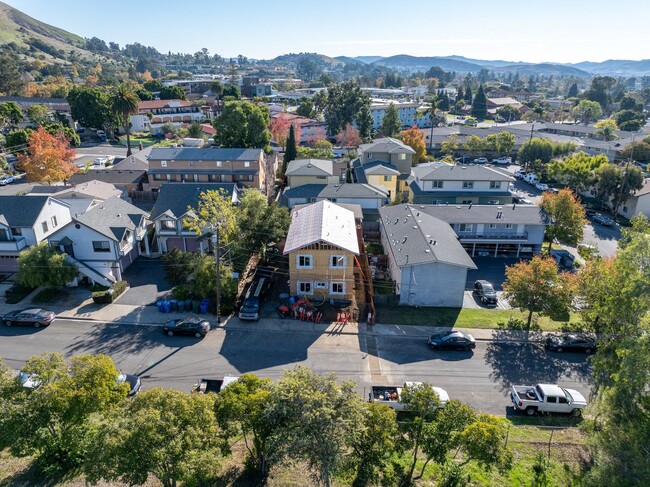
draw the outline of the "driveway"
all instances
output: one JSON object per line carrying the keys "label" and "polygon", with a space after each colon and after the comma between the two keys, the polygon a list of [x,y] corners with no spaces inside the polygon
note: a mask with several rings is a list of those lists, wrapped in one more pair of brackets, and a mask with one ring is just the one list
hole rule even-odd
{"label": "driveway", "polygon": [[154,258],[138,257],[126,270],[123,275],[123,279],[129,283],[130,289],[117,300],[118,304],[138,305],[142,306],[155,304],[159,297],[168,293],[172,287],[165,279],[164,267],[160,258]]}
{"label": "driveway", "polygon": [[518,262],[523,258],[509,257],[474,257],[473,259],[478,269],[468,271],[466,286],[463,302],[463,308],[495,308],[494,304],[489,306],[482,303],[478,297],[473,294],[474,282],[478,280],[486,280],[491,283],[497,292],[498,298],[497,309],[511,309],[509,303],[502,297],[503,293],[501,287],[505,279],[505,268]]}

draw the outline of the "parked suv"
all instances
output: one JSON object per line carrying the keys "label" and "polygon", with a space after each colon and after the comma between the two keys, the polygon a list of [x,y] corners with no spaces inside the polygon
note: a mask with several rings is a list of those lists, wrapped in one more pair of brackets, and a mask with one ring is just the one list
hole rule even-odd
{"label": "parked suv", "polygon": [[496,292],[493,287],[491,283],[485,280],[477,280],[474,285],[474,293],[478,295],[483,303],[488,304],[497,304],[498,300]]}

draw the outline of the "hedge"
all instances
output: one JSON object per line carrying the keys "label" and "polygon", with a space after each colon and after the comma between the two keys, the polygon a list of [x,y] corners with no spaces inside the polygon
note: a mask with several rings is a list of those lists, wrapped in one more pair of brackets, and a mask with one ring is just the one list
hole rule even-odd
{"label": "hedge", "polygon": [[95,303],[100,304],[110,304],[126,290],[128,286],[128,281],[117,281],[108,289],[104,291],[98,291],[92,293],[92,298]]}

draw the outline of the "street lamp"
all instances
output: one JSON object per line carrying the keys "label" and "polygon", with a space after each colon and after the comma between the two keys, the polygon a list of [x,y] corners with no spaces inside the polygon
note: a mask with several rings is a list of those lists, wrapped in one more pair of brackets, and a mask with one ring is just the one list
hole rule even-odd
{"label": "street lamp", "polygon": [[215,258],[216,266],[216,323],[220,325],[220,272],[219,253],[218,230],[218,226],[215,226],[211,239],[213,246]]}

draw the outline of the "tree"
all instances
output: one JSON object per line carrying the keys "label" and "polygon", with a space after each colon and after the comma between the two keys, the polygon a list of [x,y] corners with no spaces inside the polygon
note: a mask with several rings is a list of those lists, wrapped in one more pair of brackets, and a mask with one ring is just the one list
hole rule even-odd
{"label": "tree", "polygon": [[214,96],[218,99],[222,96],[224,90],[224,86],[222,82],[218,80],[213,80],[210,86],[210,90]]}
{"label": "tree", "polygon": [[81,86],[76,86],[71,89],[66,98],[70,106],[72,118],[85,127],[99,128],[104,127],[112,116],[109,106],[107,95],[98,89]]}
{"label": "tree", "polygon": [[606,163],[594,170],[594,187],[595,197],[601,204],[601,209],[610,202],[619,186],[619,171],[615,165]]}
{"label": "tree", "polygon": [[370,140],[373,126],[373,120],[372,115],[370,111],[370,103],[364,103],[359,110],[357,118],[360,136],[364,142]]}
{"label": "tree", "polygon": [[640,112],[633,110],[626,109],[620,111],[615,114],[614,119],[620,130],[627,131],[635,132],[639,130],[645,123],[645,117],[642,112]]}
{"label": "tree", "polygon": [[126,156],[129,157],[132,153],[131,149],[130,134],[131,123],[130,122],[130,116],[138,112],[139,99],[131,89],[126,84],[119,84],[111,94],[108,101],[111,111],[116,118],[121,122],[126,134],[127,142],[127,151]]}
{"label": "tree", "polygon": [[339,146],[346,147],[356,147],[362,143],[362,140],[358,130],[351,125],[347,123],[336,136],[336,141]]}
{"label": "tree", "polygon": [[592,79],[590,87],[583,95],[586,99],[586,101],[592,101],[598,103],[600,107],[607,107],[611,101],[611,91],[617,82],[614,78],[607,76],[597,76]]}
{"label": "tree", "polygon": [[191,252],[184,252],[176,248],[175,248],[170,251],[162,255],[161,259],[164,267],[166,281],[173,285],[182,285],[187,284],[196,266],[198,254]]}
{"label": "tree", "polygon": [[479,137],[475,135],[468,136],[464,145],[463,146],[464,150],[471,156],[477,156],[485,150],[486,146],[485,141]]}
{"label": "tree", "polygon": [[422,161],[426,158],[425,132],[414,126],[409,129],[402,132],[401,137],[403,143],[412,148],[415,152],[413,159],[413,164],[416,164]]}
{"label": "tree", "polygon": [[441,145],[441,152],[448,156],[452,156],[457,151],[459,147],[458,138],[456,134],[453,134],[447,138]]}
{"label": "tree", "polygon": [[419,450],[422,442],[425,425],[433,420],[436,412],[440,405],[440,398],[430,384],[426,383],[414,383],[402,389],[402,394],[401,401],[404,405],[405,410],[412,414],[412,420],[406,426],[406,432],[409,443],[413,447],[412,461],[404,480],[405,485],[411,485],[418,458]]}
{"label": "tree", "polygon": [[226,97],[231,97],[235,100],[241,100],[241,93],[240,89],[237,85],[233,84],[229,84],[224,87],[222,95],[222,99]]}
{"label": "tree", "polygon": [[270,413],[272,408],[271,395],[273,384],[269,379],[263,379],[251,374],[244,374],[217,395],[215,406],[215,416],[223,437],[229,450],[228,441],[233,438],[243,437],[245,446],[247,450],[250,462],[256,466],[260,475],[265,479],[274,462],[280,460],[275,455],[276,451],[274,447],[279,440],[277,436],[279,429],[271,420]]}
{"label": "tree", "polygon": [[43,127],[39,127],[37,131],[30,134],[28,155],[19,155],[19,165],[25,172],[29,181],[49,184],[61,181],[69,177],[79,169],[74,164],[76,151],[70,148],[68,140],[62,134],[52,135]]}
{"label": "tree", "polygon": [[160,92],[163,88],[162,82],[159,80],[154,80],[156,79],[145,82],[144,85],[143,85],[145,89],[152,93],[156,92]]}
{"label": "tree", "polygon": [[282,176],[283,178],[286,171],[287,164],[298,157],[296,139],[293,125],[291,125],[289,131],[289,136],[287,140],[286,148],[283,159],[283,167]]}
{"label": "tree", "polygon": [[521,163],[532,163],[538,160],[543,164],[547,164],[553,157],[553,143],[547,139],[535,138],[523,143],[520,148],[517,155],[517,160]]}
{"label": "tree", "polygon": [[237,231],[237,220],[235,208],[233,206],[231,200],[223,190],[209,190],[205,191],[200,194],[198,203],[196,208],[188,207],[190,214],[185,220],[185,227],[201,236],[204,231],[213,231],[214,228],[219,227],[219,240],[221,246],[226,246],[233,242],[233,239]]}
{"label": "tree", "polygon": [[95,414],[109,411],[127,396],[130,387],[126,383],[118,384],[118,372],[111,358],[105,355],[86,355],[73,357],[68,361],[61,355],[54,352],[31,357],[21,371],[37,378],[38,385],[30,391],[20,388],[12,398],[10,407],[3,412],[3,436],[9,443],[12,454],[19,456],[36,456],[36,468],[45,475],[61,474],[73,471],[82,464],[86,457],[85,440]]}
{"label": "tree", "polygon": [[507,104],[497,109],[496,113],[498,117],[501,117],[505,121],[509,122],[519,120],[521,117],[521,112],[516,108],[511,105]]}
{"label": "tree", "polygon": [[619,183],[617,189],[614,193],[611,201],[615,218],[617,217],[619,208],[638,190],[643,188],[645,181],[643,173],[638,166],[627,163],[624,167],[617,166]]}
{"label": "tree", "polygon": [[610,118],[600,121],[595,124],[595,128],[597,128],[596,135],[603,138],[604,140],[609,141],[617,138],[614,131],[618,130],[618,126],[613,118]]}
{"label": "tree", "polygon": [[390,103],[382,119],[381,126],[381,132],[384,136],[389,137],[395,137],[401,132],[402,128],[402,124],[399,118],[397,107],[392,103]]}
{"label": "tree", "polygon": [[555,179],[566,185],[577,193],[585,191],[592,186],[594,179],[594,171],[602,165],[609,163],[607,156],[602,154],[593,157],[581,151],[559,160],[554,160],[549,166],[549,174]]}
{"label": "tree", "polygon": [[[650,163],[650,144],[645,140],[642,141],[634,142],[626,146],[621,155],[625,158],[629,160],[633,160],[638,161],[644,163]],[[8,140],[6,145],[9,145]]]}
{"label": "tree", "polygon": [[37,126],[42,125],[50,121],[50,111],[48,107],[44,105],[40,104],[34,104],[29,107],[27,111],[27,116],[31,123]]}
{"label": "tree", "polygon": [[515,136],[509,132],[504,131],[496,134],[491,134],[486,137],[486,147],[496,152],[500,156],[506,155],[510,153],[514,147],[515,143]]}
{"label": "tree", "polygon": [[317,101],[320,103],[325,103],[324,109],[326,122],[332,135],[337,134],[345,124],[352,124],[355,120],[359,119],[359,127],[362,138],[366,139],[370,135],[369,130],[372,126],[371,117],[370,120],[370,127],[367,127],[368,121],[365,116],[369,114],[370,99],[368,95],[361,91],[359,84],[355,81],[347,81],[328,88],[326,99]]}
{"label": "tree", "polygon": [[320,376],[305,367],[298,366],[291,370],[285,371],[282,378],[272,390],[273,409],[271,414],[277,424],[282,425],[282,435],[287,453],[294,459],[304,459],[312,470],[313,475],[317,481],[324,483],[326,487],[330,487],[332,476],[343,463],[347,450],[347,440],[361,424],[362,402],[354,391],[354,382],[347,381],[339,385],[334,374]]}
{"label": "tree", "polygon": [[363,404],[361,427],[352,431],[352,435],[348,441],[353,453],[351,457],[356,467],[356,475],[353,485],[357,487],[362,487],[373,481],[375,481],[388,463],[398,446],[399,434],[395,410],[386,405],[372,402]]}
{"label": "tree", "polygon": [[284,207],[280,206],[274,201],[270,203],[267,197],[258,190],[254,189],[248,189],[243,192],[237,211],[237,225],[239,229],[238,243],[247,256],[252,252],[261,251],[268,242],[277,242],[285,236],[290,223],[290,216],[288,210]]}
{"label": "tree", "polygon": [[[478,119],[481,120],[485,119],[487,116],[487,98],[484,92],[483,85],[480,85],[478,89],[477,93],[472,102],[472,109],[471,114]],[[469,88],[468,89],[468,93],[470,93]]]}
{"label": "tree", "polygon": [[315,118],[316,114],[313,101],[305,96],[300,99],[300,103],[296,111],[296,114],[311,119]]}
{"label": "tree", "polygon": [[538,313],[546,316],[567,314],[573,296],[574,284],[573,276],[567,273],[560,273],[554,259],[535,256],[528,262],[522,261],[516,264],[506,267],[506,281],[503,285],[505,296],[513,307],[528,311],[526,327],[530,330],[533,313]]}
{"label": "tree", "polygon": [[477,418],[460,433],[460,442],[461,450],[465,453],[466,457],[463,465],[473,460],[478,462],[481,466],[486,467],[501,464],[508,468],[511,460],[510,452],[503,447],[507,431],[506,420],[489,414],[480,414]]}
{"label": "tree", "polygon": [[279,116],[272,119],[270,125],[270,131],[274,140],[283,150],[286,146],[287,138],[289,133],[289,129],[292,125],[290,121],[286,117]]}
{"label": "tree", "polygon": [[73,280],[77,274],[77,270],[75,266],[66,261],[66,254],[59,252],[56,248],[48,246],[46,242],[43,242],[38,245],[33,246],[21,252],[18,259],[18,271],[17,278],[18,282],[27,287],[52,286],[62,286]]}
{"label": "tree", "polygon": [[218,431],[213,410],[216,397],[212,394],[188,394],[170,389],[155,388],[141,393],[131,401],[124,402],[122,407],[109,413],[105,421],[99,424],[90,439],[88,458],[83,467],[88,480],[93,484],[102,479],[109,482],[120,481],[133,485],[145,483],[151,473],[166,487],[175,487],[178,481],[187,481],[209,474],[210,467],[214,467],[218,452]]}
{"label": "tree", "polygon": [[585,99],[583,99],[571,110],[575,117],[583,122],[586,127],[590,122],[599,118],[603,113],[601,105],[597,101],[593,101]]}
{"label": "tree", "polygon": [[[438,97],[432,97],[430,101],[430,105],[426,112],[429,117],[431,125],[430,131],[430,135],[429,152],[433,154],[433,140],[434,126],[438,125],[436,118],[436,111],[438,108]],[[426,153],[426,146],[425,148],[425,155]]]}
{"label": "tree", "polygon": [[22,111],[18,105],[14,102],[5,102],[0,104],[0,129],[10,126],[15,126],[23,120],[23,116]]}
{"label": "tree", "polygon": [[204,133],[199,122],[197,121],[193,121],[188,128],[188,131],[187,136],[191,138],[203,138]]}
{"label": "tree", "polygon": [[11,95],[18,94],[26,83],[20,71],[17,61],[12,56],[5,54],[0,56],[0,94]]}
{"label": "tree", "polygon": [[140,87],[138,87],[134,91],[139,100],[144,101],[154,100],[153,99],[153,94],[144,88]]}
{"label": "tree", "polygon": [[552,243],[556,240],[569,245],[574,246],[582,240],[584,227],[586,223],[584,209],[571,190],[567,189],[562,189],[556,194],[548,192],[543,192],[540,206],[550,220],[550,224],[546,226],[545,233],[545,238],[549,241],[548,251],[550,255]]}
{"label": "tree", "polygon": [[5,142],[4,147],[5,148],[12,152],[25,152],[28,148],[30,137],[34,132],[31,128],[25,128],[27,129],[14,130],[7,134],[5,138]]}
{"label": "tree", "polygon": [[43,125],[43,128],[49,133],[54,136],[62,136],[67,139],[70,145],[74,147],[79,146],[81,142],[78,134],[71,127],[65,126],[61,123],[57,122],[51,122]]}
{"label": "tree", "polygon": [[214,123],[216,131],[214,139],[220,146],[228,148],[259,148],[268,151],[271,138],[270,125],[270,113],[268,107],[246,101],[240,102],[232,101],[226,103],[221,114]]}
{"label": "tree", "polygon": [[577,82],[576,84],[575,82],[571,84],[567,93],[567,98],[573,98],[578,96],[578,89]]}
{"label": "tree", "polygon": [[159,93],[159,98],[162,100],[171,100],[173,99],[186,100],[186,94],[184,90],[178,86],[163,86]]}

